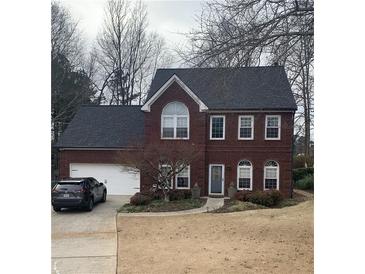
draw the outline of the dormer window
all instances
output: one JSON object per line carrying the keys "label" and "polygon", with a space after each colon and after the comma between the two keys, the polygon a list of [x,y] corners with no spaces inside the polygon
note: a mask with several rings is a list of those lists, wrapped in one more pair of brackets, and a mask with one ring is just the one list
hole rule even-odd
{"label": "dormer window", "polygon": [[189,114],[188,109],[183,103],[179,102],[172,102],[167,104],[162,111],[161,118],[161,139],[189,139]]}

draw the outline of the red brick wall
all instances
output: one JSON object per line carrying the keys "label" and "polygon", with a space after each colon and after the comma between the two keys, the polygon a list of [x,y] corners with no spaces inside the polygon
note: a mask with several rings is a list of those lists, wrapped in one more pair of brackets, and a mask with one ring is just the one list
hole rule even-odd
{"label": "red brick wall", "polygon": [[[293,114],[288,112],[276,113],[267,113],[259,112],[245,113],[243,115],[254,115],[254,140],[238,140],[238,116],[243,113],[209,113],[199,112],[199,106],[178,84],[174,83],[151,105],[151,112],[145,112],[145,145],[157,145],[162,147],[166,144],[174,144],[180,147],[182,143],[196,146],[201,152],[199,158],[191,164],[191,188],[196,182],[202,189],[202,195],[208,195],[209,171],[209,164],[225,164],[225,195],[227,195],[227,189],[232,181],[236,184],[237,180],[237,165],[240,160],[247,159],[253,164],[253,190],[263,190],[263,168],[266,160],[274,160],[279,163],[280,171],[280,189],[286,196],[290,195],[292,175],[292,145],[293,123]],[[188,107],[190,117],[189,121],[190,125],[189,140],[161,140],[161,112],[165,105],[173,101],[183,102]],[[100,150],[96,151],[76,150],[67,150],[60,153],[60,174],[61,178],[69,176],[69,163],[122,163],[123,155],[127,158],[131,157],[131,152],[121,151],[116,158],[118,152],[114,150]],[[281,140],[265,140],[265,118],[266,114],[281,114]],[[210,132],[210,115],[221,115],[225,115],[225,140],[209,140]],[[141,191],[149,189],[153,181],[142,172],[141,177]]]}
{"label": "red brick wall", "polygon": [[[180,143],[193,145],[196,147],[202,152],[197,160],[192,163],[190,167],[191,185],[192,187],[196,182],[205,191],[206,186],[205,183],[206,179],[205,168],[205,157],[206,123],[206,114],[199,112],[199,107],[193,99],[177,84],[173,83],[151,106],[151,112],[145,112],[145,145],[158,145],[162,146],[165,144],[174,144],[178,147]],[[189,136],[189,140],[161,140],[161,113],[165,105],[174,101],[178,101],[184,103],[188,108],[190,117],[189,121],[190,125]],[[141,189],[144,190],[149,189],[152,183],[153,183],[149,177],[142,173],[141,176]]]}
{"label": "red brick wall", "polygon": [[[202,158],[191,164],[191,187],[196,182],[201,186],[203,195],[208,195],[209,171],[209,164],[225,164],[225,195],[227,195],[227,189],[232,181],[236,184],[237,180],[237,165],[240,160],[245,159],[250,160],[253,165],[253,190],[263,190],[263,170],[264,165],[267,160],[276,160],[279,164],[280,170],[279,175],[280,189],[286,196],[290,195],[292,171],[291,155],[292,151],[293,114],[288,112],[274,113],[267,112],[237,113],[205,113],[199,112],[199,106],[178,84],[174,83],[151,105],[151,112],[145,112],[145,144],[157,144],[162,146],[166,143],[175,143],[177,147],[182,142],[198,145],[202,152]],[[183,103],[189,108],[190,122],[190,140],[161,140],[161,112],[165,105],[173,101],[178,101]],[[265,116],[271,114],[281,115],[281,140],[265,140]],[[254,140],[238,140],[238,115],[254,115]],[[225,140],[210,140],[210,115],[225,115]],[[142,174],[141,179],[142,188],[146,189],[151,185],[151,180]]]}

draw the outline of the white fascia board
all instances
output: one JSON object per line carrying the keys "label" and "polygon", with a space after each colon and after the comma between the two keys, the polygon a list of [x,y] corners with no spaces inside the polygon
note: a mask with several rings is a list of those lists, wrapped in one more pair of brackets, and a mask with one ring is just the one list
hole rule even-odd
{"label": "white fascia board", "polygon": [[142,106],[141,110],[146,112],[150,112],[151,105],[162,95],[173,82],[177,82],[199,106],[199,111],[202,112],[208,110],[208,107],[195,95],[191,89],[185,85],[181,79],[180,79],[174,74],[154,95]]}

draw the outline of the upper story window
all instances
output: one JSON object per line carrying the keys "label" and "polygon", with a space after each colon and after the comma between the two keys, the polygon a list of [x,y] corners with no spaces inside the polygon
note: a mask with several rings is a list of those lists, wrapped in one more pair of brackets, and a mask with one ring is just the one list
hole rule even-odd
{"label": "upper story window", "polygon": [[172,102],[167,104],[162,111],[161,118],[161,138],[166,139],[189,139],[189,114],[188,109],[183,103],[177,102]]}
{"label": "upper story window", "polygon": [[239,162],[237,172],[237,186],[239,190],[244,190],[242,189],[248,190],[252,190],[252,165],[250,161],[246,160],[243,160]]}
{"label": "upper story window", "polygon": [[225,116],[210,116],[210,139],[213,140],[224,140],[225,138]]}
{"label": "upper story window", "polygon": [[275,161],[268,161],[265,163],[264,172],[264,190],[271,189],[279,189],[279,164]]}
{"label": "upper story window", "polygon": [[266,115],[265,128],[265,139],[268,140],[280,140],[280,136],[281,120],[281,116],[279,115]]}
{"label": "upper story window", "polygon": [[239,127],[238,125],[239,130],[238,134],[238,139],[243,140],[253,140],[254,138],[254,116],[250,116],[244,115],[246,116],[239,116]]}

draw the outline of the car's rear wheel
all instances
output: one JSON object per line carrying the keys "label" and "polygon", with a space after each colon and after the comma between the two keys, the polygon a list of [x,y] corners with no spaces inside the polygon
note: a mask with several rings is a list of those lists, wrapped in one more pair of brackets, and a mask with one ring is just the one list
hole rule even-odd
{"label": "car's rear wheel", "polygon": [[105,202],[106,200],[107,192],[105,191],[104,190],[103,195],[101,202]]}
{"label": "car's rear wheel", "polygon": [[62,211],[61,210],[61,208],[53,206],[53,210],[56,212]]}
{"label": "car's rear wheel", "polygon": [[87,211],[92,211],[94,206],[94,202],[92,196],[90,199],[87,207]]}

